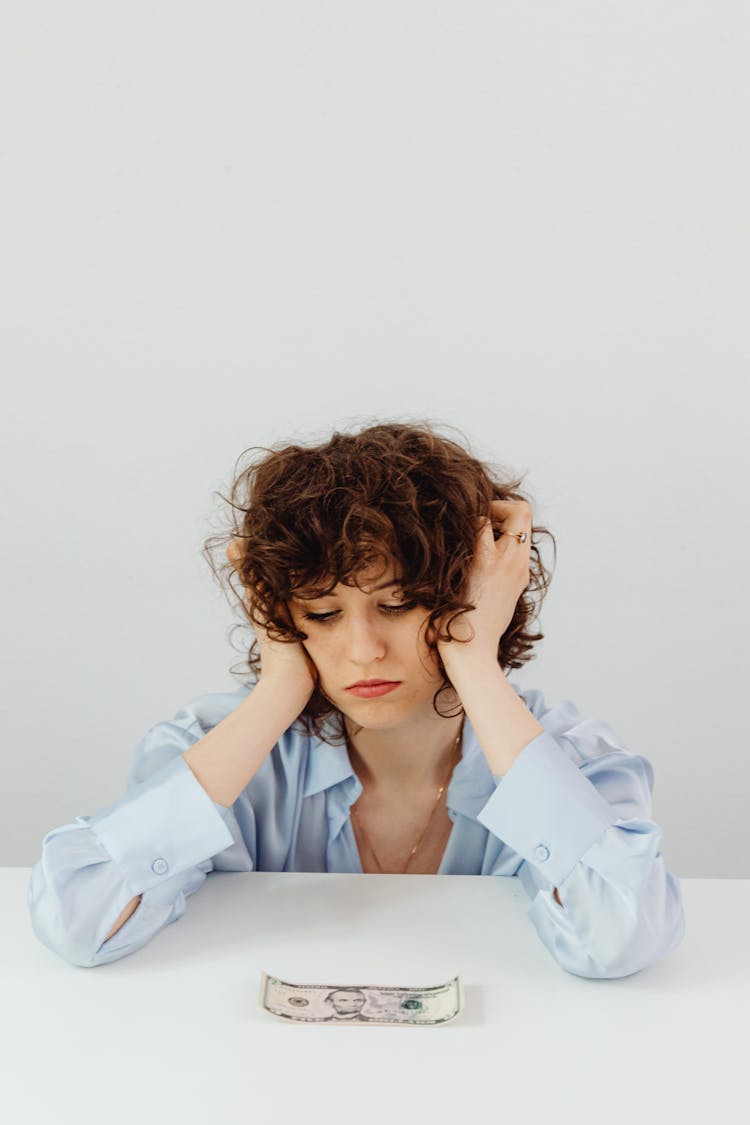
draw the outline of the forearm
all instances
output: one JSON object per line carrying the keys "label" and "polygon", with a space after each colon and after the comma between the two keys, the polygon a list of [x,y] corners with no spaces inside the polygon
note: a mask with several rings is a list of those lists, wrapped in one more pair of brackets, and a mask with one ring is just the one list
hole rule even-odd
{"label": "forearm", "polygon": [[483,752],[494,775],[505,775],[522,750],[545,730],[509,683],[498,663],[466,654],[466,658],[444,660],[447,673],[459,696]]}
{"label": "forearm", "polygon": [[[459,696],[489,765],[493,775],[505,775],[523,749],[545,730],[508,682],[500,666],[495,662],[473,658],[460,661],[444,662],[449,677]],[[554,897],[559,905],[563,906],[555,886]]]}
{"label": "forearm", "polygon": [[301,713],[309,696],[309,692],[304,698],[283,680],[265,680],[261,678],[248,697],[196,743],[182,755],[196,777],[213,801],[230,808],[255,774],[281,735]]}

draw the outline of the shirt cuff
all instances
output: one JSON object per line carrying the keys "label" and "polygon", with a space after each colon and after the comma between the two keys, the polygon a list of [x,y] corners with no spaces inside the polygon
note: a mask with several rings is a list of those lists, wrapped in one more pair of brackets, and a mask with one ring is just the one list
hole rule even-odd
{"label": "shirt cuff", "polygon": [[609,827],[619,822],[613,809],[550,733],[545,731],[533,739],[521,752],[505,775],[494,775],[497,787],[477,816],[478,821],[520,855],[554,886],[559,886],[571,873],[588,849],[599,840]]}
{"label": "shirt cuff", "polygon": [[91,817],[82,818],[117,866],[134,895],[149,891],[170,877],[185,871],[231,846],[235,840],[223,817],[229,810],[211,799],[180,753],[130,791],[120,800]]}

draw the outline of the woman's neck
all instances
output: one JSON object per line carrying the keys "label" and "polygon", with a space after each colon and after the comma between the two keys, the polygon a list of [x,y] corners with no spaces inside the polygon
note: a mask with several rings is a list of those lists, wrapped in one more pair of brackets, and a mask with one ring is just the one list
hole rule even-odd
{"label": "woman's neck", "polygon": [[436,714],[433,719],[401,724],[397,727],[382,730],[362,729],[355,735],[349,733],[353,725],[345,715],[344,719],[350,760],[353,768],[364,788],[383,797],[424,793],[426,788],[438,787],[445,782],[451,762],[456,762],[460,755],[458,747],[462,736],[464,713],[444,719]]}

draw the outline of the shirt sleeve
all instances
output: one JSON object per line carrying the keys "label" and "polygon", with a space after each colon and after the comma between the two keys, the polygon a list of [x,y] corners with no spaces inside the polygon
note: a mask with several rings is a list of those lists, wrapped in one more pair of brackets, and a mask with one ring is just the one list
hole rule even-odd
{"label": "shirt sleeve", "polygon": [[[567,700],[552,712],[545,712],[540,692],[534,692],[530,708],[546,729],[523,748],[506,775],[495,775],[496,789],[478,815],[479,822],[523,857],[517,873],[532,903],[528,913],[542,942],[564,970],[588,978],[615,978],[634,974],[672,951],[684,937],[685,923],[680,881],[667,868],[659,849],[663,831],[652,819],[653,766],[644,756],[627,752],[606,722],[582,717],[576,706]],[[556,887],[562,906],[553,898]]]}
{"label": "shirt sleeve", "polygon": [[[51,830],[43,839],[41,857],[32,868],[27,894],[32,927],[40,942],[69,962],[82,967],[94,967],[124,957],[143,947],[158,931],[184,915],[187,897],[203,884],[219,852],[231,855],[232,861],[219,864],[223,869],[254,870],[255,859],[246,846],[231,809],[213,801],[181,755],[205,733],[190,704],[169,721],[158,723],[143,736],[133,753],[127,791],[121,799],[91,816],[77,816],[74,821]],[[143,898],[132,915],[109,941],[103,941],[128,903],[139,894]]]}

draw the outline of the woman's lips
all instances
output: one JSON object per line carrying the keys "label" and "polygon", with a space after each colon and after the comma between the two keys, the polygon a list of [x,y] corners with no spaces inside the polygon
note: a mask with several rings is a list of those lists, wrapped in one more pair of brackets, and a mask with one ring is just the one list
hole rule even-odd
{"label": "woman's lips", "polygon": [[386,694],[392,691],[400,685],[400,682],[391,682],[389,683],[382,683],[374,685],[362,685],[352,687],[345,689],[353,694],[363,698],[370,698]]}

